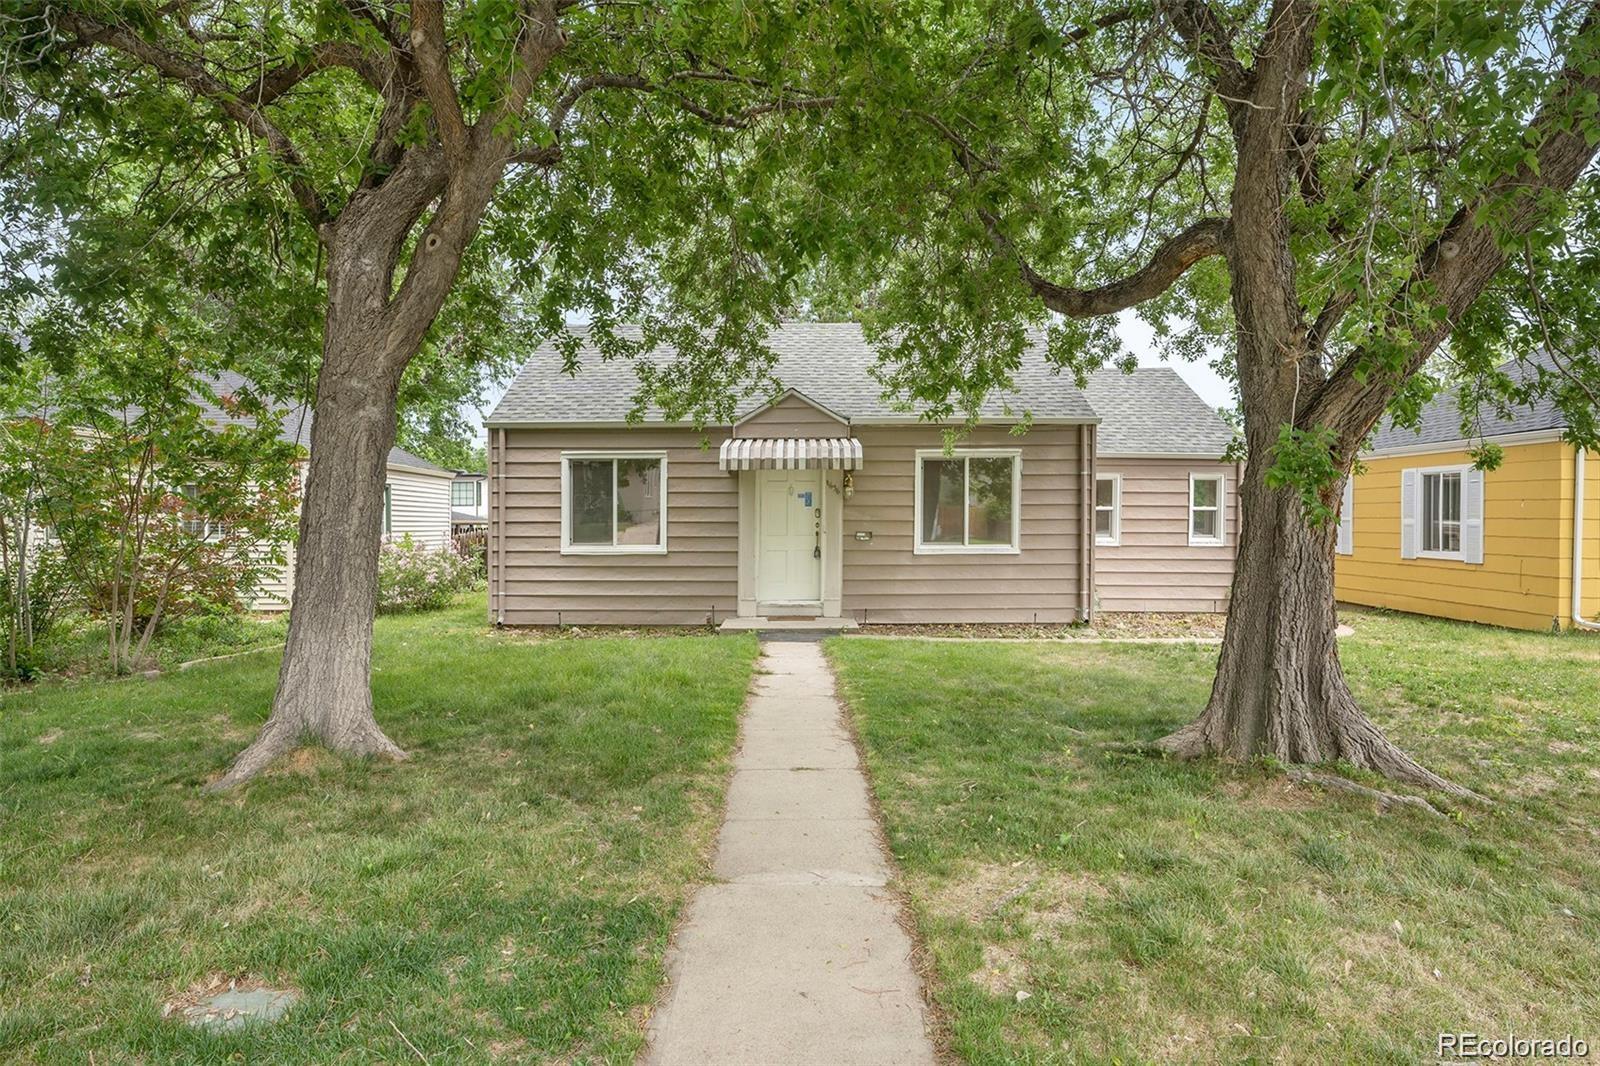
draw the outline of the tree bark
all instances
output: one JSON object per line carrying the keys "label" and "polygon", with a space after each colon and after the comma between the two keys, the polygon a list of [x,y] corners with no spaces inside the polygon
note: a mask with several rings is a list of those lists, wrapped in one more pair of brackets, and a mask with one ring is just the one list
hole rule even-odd
{"label": "tree bark", "polygon": [[303,493],[290,624],[271,716],[256,739],[207,791],[226,790],[255,776],[280,755],[309,739],[340,753],[404,760],[406,753],[385,734],[374,717],[370,686],[372,630],[376,604],[378,555],[381,546],[386,458],[395,436],[399,373],[382,369],[382,338],[371,330],[339,328],[349,318],[329,311],[329,339],[318,378],[307,475]]}

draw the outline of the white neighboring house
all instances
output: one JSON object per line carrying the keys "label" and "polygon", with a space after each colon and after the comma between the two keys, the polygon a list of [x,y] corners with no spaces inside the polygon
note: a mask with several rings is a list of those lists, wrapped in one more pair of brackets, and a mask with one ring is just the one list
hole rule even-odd
{"label": "white neighboring house", "polygon": [[[391,448],[386,461],[384,495],[384,539],[397,541],[408,534],[415,543],[433,549],[447,549],[451,542],[451,486],[455,473],[398,448]],[[294,545],[287,547],[287,563],[281,571],[264,579],[250,607],[259,611],[280,611],[289,607],[293,597]],[[309,453],[312,417],[308,408],[284,411],[280,438],[301,445]],[[211,376],[208,382],[217,395],[225,396],[251,386],[241,374],[224,373]],[[234,418],[202,396],[200,400],[206,420],[219,425]],[[303,479],[306,464],[304,458],[299,465]]]}

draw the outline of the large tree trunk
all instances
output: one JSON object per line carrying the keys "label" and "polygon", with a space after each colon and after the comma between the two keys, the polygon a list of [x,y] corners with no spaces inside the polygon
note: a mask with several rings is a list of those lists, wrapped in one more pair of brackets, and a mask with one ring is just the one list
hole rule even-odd
{"label": "large tree trunk", "polygon": [[1228,620],[1210,701],[1200,717],[1159,744],[1180,758],[1213,755],[1240,761],[1268,755],[1284,763],[1319,764],[1340,761],[1405,782],[1464,796],[1467,791],[1419,765],[1384,736],[1364,714],[1350,690],[1338,658],[1333,583],[1334,526],[1309,527],[1295,491],[1267,487],[1264,461],[1248,465],[1240,492],[1240,538]]}
{"label": "large tree trunk", "polygon": [[[399,383],[453,285],[504,166],[504,146],[491,144],[485,162],[447,183],[437,155],[409,156],[379,190],[360,190],[324,234],[328,249],[328,305],[297,547],[290,626],[272,712],[260,735],[209,790],[223,790],[246,781],[303,740],[314,739],[340,753],[404,759],[406,753],[385,735],[374,716],[369,685],[387,453],[394,443]],[[442,194],[397,287],[395,281],[408,235],[422,214]]]}
{"label": "large tree trunk", "polygon": [[370,688],[370,664],[377,585],[377,564],[382,532],[386,458],[395,436],[398,375],[379,370],[381,337],[363,337],[358,331],[329,342],[319,374],[295,563],[294,593],[289,630],[271,716],[258,737],[209,790],[227,789],[256,775],[277,757],[306,740],[315,740],[340,753],[403,759],[406,753],[385,735],[374,717]]}

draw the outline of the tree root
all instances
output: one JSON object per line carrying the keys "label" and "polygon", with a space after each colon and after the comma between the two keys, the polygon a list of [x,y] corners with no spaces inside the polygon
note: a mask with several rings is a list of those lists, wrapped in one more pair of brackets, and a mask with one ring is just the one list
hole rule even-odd
{"label": "tree root", "polygon": [[[301,746],[306,739],[316,739],[316,734],[309,730],[289,726],[279,719],[270,720],[259,735],[236,759],[225,774],[202,788],[203,794],[215,794],[229,791],[257,777],[278,759]],[[379,728],[374,725],[353,734],[343,734],[335,742],[325,741],[330,750],[342,755],[374,757],[398,762],[408,758],[407,753],[386,736]]]}
{"label": "tree root", "polygon": [[[1416,810],[1432,817],[1447,818],[1446,813],[1424,798],[1370,787],[1336,774],[1317,772],[1303,765],[1284,766],[1284,774],[1297,783],[1361,796],[1375,801],[1381,813],[1397,807]],[[1204,740],[1204,735],[1195,722],[1153,743],[1119,743],[1103,745],[1104,750],[1121,753],[1142,753],[1188,761],[1217,755]],[[1449,781],[1425,769],[1384,739],[1383,744],[1398,756],[1413,772],[1404,777],[1372,764],[1363,767],[1407,783],[1420,784],[1459,798],[1492,807],[1492,802],[1478,793]]]}
{"label": "tree root", "polygon": [[1265,750],[1253,752],[1237,752],[1220,748],[1210,737],[1210,711],[1171,734],[1154,742],[1154,746],[1170,757],[1186,760],[1212,756],[1240,761],[1256,756],[1269,756],[1288,766],[1316,765],[1323,762],[1342,761],[1357,769],[1368,770],[1388,779],[1486,806],[1493,805],[1487,798],[1424,767],[1383,735],[1381,731],[1352,706],[1350,718],[1343,724],[1337,748],[1327,759],[1298,759],[1288,752]]}
{"label": "tree root", "polygon": [[1328,789],[1346,792],[1372,799],[1377,803],[1379,811],[1383,813],[1396,806],[1417,810],[1430,816],[1443,819],[1448,815],[1423,798],[1375,789],[1336,775],[1313,772],[1301,767],[1290,767],[1285,770],[1288,777],[1301,784],[1313,784]]}

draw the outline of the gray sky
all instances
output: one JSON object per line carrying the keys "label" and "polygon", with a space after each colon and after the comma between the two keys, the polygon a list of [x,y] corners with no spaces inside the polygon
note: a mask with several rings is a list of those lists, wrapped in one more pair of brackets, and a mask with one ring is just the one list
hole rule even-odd
{"label": "gray sky", "polygon": [[[1235,403],[1229,383],[1224,380],[1207,364],[1178,361],[1172,364],[1178,373],[1205,402],[1213,407],[1234,407]],[[1151,352],[1151,330],[1129,311],[1119,316],[1118,330],[1128,348],[1137,354],[1140,365],[1160,365],[1164,361]],[[480,444],[484,440],[483,417],[499,401],[510,381],[509,376],[493,385],[487,394],[483,411],[468,411],[469,419],[475,427]]]}

